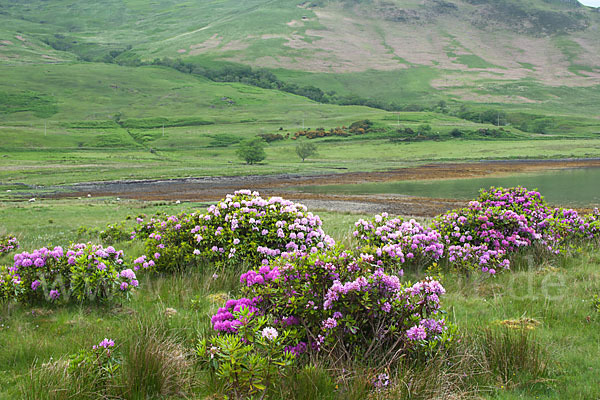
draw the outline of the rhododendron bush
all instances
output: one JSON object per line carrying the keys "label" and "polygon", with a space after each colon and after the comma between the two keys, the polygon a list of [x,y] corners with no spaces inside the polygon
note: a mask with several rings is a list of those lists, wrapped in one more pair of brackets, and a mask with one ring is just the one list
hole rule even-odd
{"label": "rhododendron bush", "polygon": [[17,238],[13,235],[8,234],[10,235],[0,235],[0,256],[11,252],[19,248],[19,243]]}
{"label": "rhododendron bush", "polygon": [[584,216],[584,221],[587,231],[588,235],[597,240],[600,240],[600,210],[597,208],[595,208],[592,213],[588,214]]}
{"label": "rhododendron bush", "polygon": [[599,213],[597,209],[592,213],[582,217],[575,210],[560,208],[550,208],[538,192],[519,187],[506,189],[493,187],[488,190],[481,190],[479,197],[469,203],[467,207],[451,211],[435,218],[431,226],[424,226],[413,220],[407,221],[397,217],[393,218],[384,213],[369,220],[360,219],[355,225],[354,235],[361,251],[371,253],[386,268],[400,268],[418,270],[435,265],[448,270],[463,271],[479,270],[493,275],[510,267],[510,256],[524,249],[533,249],[546,255],[566,253],[581,241],[597,240],[600,236]]}
{"label": "rhododendron bush", "polygon": [[264,259],[272,259],[284,253],[296,251],[316,252],[332,247],[334,243],[333,239],[324,233],[320,218],[307,211],[305,206],[275,196],[265,200],[256,192],[242,190],[228,196],[217,204],[209,207],[205,214],[195,213],[169,217],[165,220],[154,220],[154,228],[146,240],[146,255],[135,261],[137,268],[153,267],[160,271],[166,271],[184,268],[191,264],[197,264],[201,260],[209,260],[217,264],[234,263],[256,263]]}
{"label": "rhododendron bush", "polygon": [[54,303],[64,303],[71,300],[82,301],[101,301],[110,299],[115,296],[126,295],[138,285],[135,273],[130,269],[123,269],[123,252],[115,250],[112,246],[105,248],[99,245],[81,243],[72,245],[65,251],[59,246],[52,249],[45,248],[37,249],[30,253],[26,252],[15,254],[13,267],[4,268],[4,272],[0,274],[5,299],[15,298],[20,301],[30,302],[46,301]]}
{"label": "rhododendron bush", "polygon": [[295,354],[310,353],[333,353],[338,357],[368,360],[374,357],[383,364],[395,361],[403,355],[415,351],[434,348],[450,339],[448,328],[440,308],[440,296],[446,292],[439,282],[429,279],[414,284],[400,283],[400,276],[386,273],[373,256],[366,254],[354,254],[338,249],[315,253],[295,253],[287,254],[255,270],[251,270],[241,276],[243,298],[228,301],[211,319],[215,330],[222,333],[235,333],[248,322],[248,316],[268,316],[279,330],[291,332],[287,350]]}
{"label": "rhododendron bush", "polygon": [[[299,236],[297,223],[302,223],[304,209],[284,218],[280,208],[272,207],[273,215],[261,208],[271,203],[242,192],[227,198],[198,219],[198,223],[187,235],[197,235],[190,245],[198,255],[222,261],[243,254],[246,261],[253,262],[255,267],[240,275],[240,296],[227,301],[210,320],[217,337],[200,342],[198,353],[215,368],[223,366],[223,354],[227,354],[233,343],[244,349],[237,352],[236,360],[253,360],[263,354],[250,344],[259,333],[252,327],[269,325],[262,333],[265,342],[278,338],[279,351],[271,357],[283,357],[285,353],[294,355],[294,362],[305,362],[321,355],[336,361],[367,361],[370,366],[388,368],[402,358],[423,358],[433,354],[452,343],[456,330],[444,317],[440,302],[445,290],[438,280],[429,278],[413,283],[402,281],[404,270],[419,272],[428,267],[464,272],[479,271],[491,276],[510,267],[510,258],[526,250],[534,250],[547,257],[567,252],[581,241],[600,239],[600,211],[581,216],[574,210],[548,207],[540,194],[520,187],[508,189],[492,188],[480,191],[480,196],[465,207],[442,214],[428,224],[382,214],[370,220],[361,219],[355,224],[353,248],[333,247],[320,228],[319,218],[311,216],[319,228],[314,235],[317,244],[303,241],[311,235]],[[145,257],[139,260],[142,266],[158,260]],[[380,374],[379,385],[386,385],[387,374]]]}
{"label": "rhododendron bush", "polygon": [[477,201],[471,201],[468,207],[450,212],[438,217],[434,221],[434,225],[440,233],[445,244],[449,263],[456,269],[460,266],[479,266],[482,271],[493,274],[499,270],[509,268],[510,264],[506,257],[508,253],[516,251],[520,248],[530,246],[541,236],[528,224],[525,216],[518,214],[514,211],[496,206],[485,208]]}
{"label": "rhododendron bush", "polygon": [[[407,221],[384,213],[369,220],[360,219],[355,225],[354,237],[360,252],[373,256],[377,264],[389,272],[407,269],[418,271],[434,266],[448,270],[463,271],[479,270],[492,275],[509,268],[511,255],[529,247],[550,254],[566,253],[579,240],[591,240],[600,238],[600,224],[597,212],[581,217],[575,210],[548,207],[539,192],[519,187],[506,189],[492,187],[488,190],[481,190],[479,197],[467,206],[436,217],[431,224],[423,224],[411,219]],[[134,260],[134,270],[151,268],[160,271],[170,271],[213,262],[217,265],[255,264],[294,252],[307,253],[319,253],[332,247],[335,243],[323,230],[320,218],[307,211],[306,207],[278,197],[264,199],[256,192],[242,190],[229,195],[219,203],[208,208],[207,212],[154,217],[150,219],[138,217],[138,223],[130,238],[145,240],[146,254]]]}
{"label": "rhododendron bush", "polygon": [[550,254],[566,253],[574,244],[581,240],[597,240],[600,236],[594,220],[597,211],[583,218],[575,210],[560,208],[550,208],[538,192],[519,187],[506,189],[492,187],[488,190],[481,190],[478,199],[471,202],[467,208],[451,211],[434,219],[434,227],[440,232],[446,245],[449,265],[452,269],[465,269],[459,267],[477,267],[486,272],[494,273],[510,266],[509,257],[513,253],[530,248]]}
{"label": "rhododendron bush", "polygon": [[352,234],[357,239],[359,248],[364,252],[371,252],[381,264],[387,267],[394,265],[401,265],[406,268],[421,268],[429,266],[433,262],[438,260],[444,255],[444,246],[440,239],[440,234],[430,227],[423,226],[413,219],[406,221],[398,217],[390,218],[387,213],[375,216],[372,220],[361,219],[355,223],[356,230]]}
{"label": "rhododendron bush", "polygon": [[492,187],[488,190],[481,190],[478,200],[483,207],[494,206],[514,211],[525,218],[529,226],[539,234],[538,243],[556,255],[566,249],[570,241],[585,240],[597,240],[600,236],[599,226],[597,222],[600,212],[596,209],[588,215],[580,216],[577,211],[570,209],[549,207],[538,191],[529,191],[524,187],[507,188],[509,189]]}

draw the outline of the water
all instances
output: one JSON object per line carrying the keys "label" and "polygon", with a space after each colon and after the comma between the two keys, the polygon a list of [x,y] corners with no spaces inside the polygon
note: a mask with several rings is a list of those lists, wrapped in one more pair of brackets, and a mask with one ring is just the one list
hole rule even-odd
{"label": "water", "polygon": [[536,173],[516,174],[511,176],[438,180],[380,182],[352,184],[303,186],[296,188],[302,192],[336,194],[391,194],[438,198],[472,199],[477,197],[480,188],[488,188],[492,186],[512,187],[520,185],[532,190],[537,188],[544,197],[548,203],[555,205],[588,207],[593,206],[600,206],[600,168],[596,167],[589,168],[559,169]]}

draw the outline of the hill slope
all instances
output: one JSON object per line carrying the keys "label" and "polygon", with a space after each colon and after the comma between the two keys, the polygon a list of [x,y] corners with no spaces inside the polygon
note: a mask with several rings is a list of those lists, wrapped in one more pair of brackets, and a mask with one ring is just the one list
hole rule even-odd
{"label": "hill slope", "polygon": [[89,0],[30,1],[26,2],[2,0],[0,4],[0,63],[7,64],[70,62],[80,60],[133,64],[161,57],[180,58],[200,65],[218,60],[270,68],[281,77],[305,84],[317,79],[323,90],[369,97],[383,96],[388,102],[409,95],[399,102],[422,102],[432,97],[467,102],[522,104],[532,107],[551,99],[554,89],[560,87],[583,88],[581,97],[587,97],[586,88],[597,91],[600,80],[600,13],[573,0],[346,0],[332,1],[272,0],[180,2],[165,0],[150,2],[138,0],[93,2]]}

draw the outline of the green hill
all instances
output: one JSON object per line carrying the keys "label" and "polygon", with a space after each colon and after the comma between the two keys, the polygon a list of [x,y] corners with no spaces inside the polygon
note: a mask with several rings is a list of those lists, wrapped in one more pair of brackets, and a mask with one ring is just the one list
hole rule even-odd
{"label": "green hill", "polygon": [[[0,58],[4,63],[61,62],[77,59],[91,61],[131,63],[163,57],[180,58],[195,63],[206,64],[207,60],[221,60],[274,69],[284,79],[294,70],[293,79],[302,83],[311,82],[315,73],[322,90],[370,97],[379,96],[402,103],[424,101],[433,91],[436,97],[467,102],[519,104],[534,108],[548,99],[554,88],[563,86],[583,88],[581,93],[597,89],[600,76],[600,43],[598,36],[600,13],[573,0],[355,0],[333,1],[270,0],[179,2],[165,0],[150,2],[136,0],[95,2],[59,0],[50,2],[35,0],[26,2],[0,1],[1,37]],[[400,98],[406,91],[385,89],[391,79],[393,89],[417,86],[417,90],[407,91],[415,99]],[[515,82],[523,82],[523,90],[513,91],[509,85]],[[373,85],[375,79],[385,83]]]}
{"label": "green hill", "polygon": [[[5,153],[0,162],[0,181],[57,182],[93,179],[98,173],[80,165],[102,166],[103,179],[278,172],[321,172],[340,167],[355,170],[391,168],[407,161],[461,159],[461,142],[431,148],[426,144],[410,145],[414,153],[406,154],[405,142],[471,140],[534,140],[520,145],[475,144],[478,150],[467,157],[595,156],[600,127],[596,106],[600,103],[600,12],[568,0],[361,0],[335,1],[269,0],[180,2],[169,0],[144,1],[0,0],[0,150]],[[374,121],[376,129],[363,137],[317,137],[321,151],[318,165],[289,160],[295,145],[289,135],[305,128],[332,130],[366,119]],[[237,142],[257,134],[282,135],[289,139],[269,145],[269,165],[251,169],[231,162]],[[562,142],[552,148],[548,139],[585,138],[574,146]]]}

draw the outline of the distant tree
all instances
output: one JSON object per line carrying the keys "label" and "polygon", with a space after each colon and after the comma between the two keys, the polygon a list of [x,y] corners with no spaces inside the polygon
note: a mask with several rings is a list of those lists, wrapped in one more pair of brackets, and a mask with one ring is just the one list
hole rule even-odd
{"label": "distant tree", "polygon": [[463,134],[463,133],[460,129],[456,128],[454,128],[450,133],[451,136],[455,138],[461,137]]}
{"label": "distant tree", "polygon": [[305,142],[297,145],[295,150],[296,150],[297,155],[302,159],[302,162],[304,162],[306,158],[307,158],[313,155],[317,152],[316,146],[312,143],[310,143]]}
{"label": "distant tree", "polygon": [[284,139],[284,136],[280,134],[265,133],[263,134],[259,134],[258,136],[268,143],[275,141],[282,140]]}
{"label": "distant tree", "polygon": [[547,119],[536,119],[530,124],[531,128],[530,128],[533,132],[541,134],[545,134],[548,133],[548,129],[552,124],[551,120]]}
{"label": "distant tree", "polygon": [[349,132],[356,134],[363,134],[369,132],[373,124],[370,120],[366,119],[366,120],[357,121],[352,123],[349,128]]}
{"label": "distant tree", "polygon": [[448,109],[446,101],[442,100],[440,100],[437,105],[438,109],[443,113],[447,113],[448,111]]}
{"label": "distant tree", "polygon": [[492,109],[481,112],[480,119],[482,123],[487,123],[499,126],[506,124],[507,117],[505,112]]}
{"label": "distant tree", "polygon": [[248,164],[253,164],[261,161],[266,158],[266,154],[264,149],[265,143],[262,139],[258,138],[243,141],[236,152],[239,158],[243,160]]}
{"label": "distant tree", "polygon": [[428,124],[421,124],[417,129],[417,133],[420,135],[426,135],[430,133],[431,133],[432,129],[430,125]]}

